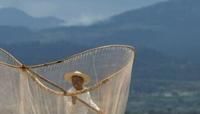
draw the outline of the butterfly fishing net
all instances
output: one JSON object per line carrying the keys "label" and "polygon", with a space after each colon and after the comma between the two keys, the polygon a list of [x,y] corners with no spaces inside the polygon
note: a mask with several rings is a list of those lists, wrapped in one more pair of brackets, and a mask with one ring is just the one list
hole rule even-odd
{"label": "butterfly fishing net", "polygon": [[[31,66],[26,66],[22,64],[11,55],[5,51],[1,49],[0,52],[0,112],[3,114],[124,114],[125,111],[129,93],[129,89],[131,77],[132,66],[135,54],[133,48],[128,46],[120,45],[108,45],[110,46],[105,46],[88,50],[78,54],[72,56],[66,59],[44,64],[37,65]],[[69,72],[73,72],[78,71],[82,72],[90,77],[90,82],[85,86],[83,90],[69,92],[70,88],[72,88],[72,84],[67,82],[64,78],[64,74]],[[76,98],[76,102],[74,105],[72,102],[72,98]]]}

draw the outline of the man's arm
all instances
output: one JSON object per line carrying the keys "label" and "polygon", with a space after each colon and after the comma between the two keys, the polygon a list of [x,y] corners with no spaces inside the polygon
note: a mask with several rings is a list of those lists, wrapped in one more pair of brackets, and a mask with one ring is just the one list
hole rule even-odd
{"label": "man's arm", "polygon": [[95,104],[91,97],[90,93],[88,91],[87,95],[88,93],[89,104],[94,108],[97,110],[98,110],[98,114],[104,114],[102,110],[98,107],[96,103]]}
{"label": "man's arm", "polygon": [[93,100],[92,100],[90,96],[89,100],[89,104],[93,107],[99,111],[100,111],[100,108],[96,105],[98,104],[95,104]]}
{"label": "man's arm", "polygon": [[92,106],[88,103],[90,101],[87,102],[77,97],[75,98],[82,103],[90,109],[97,112],[98,114],[100,111],[96,109],[96,108]]}

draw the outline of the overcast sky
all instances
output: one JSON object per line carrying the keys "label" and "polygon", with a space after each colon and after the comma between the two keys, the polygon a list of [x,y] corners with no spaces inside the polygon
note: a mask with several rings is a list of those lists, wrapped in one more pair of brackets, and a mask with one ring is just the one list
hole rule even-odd
{"label": "overcast sky", "polygon": [[57,17],[65,20],[67,25],[84,24],[90,24],[96,21],[104,19],[109,17],[110,16],[129,10],[142,7],[156,3],[162,1],[166,1],[164,0],[0,0],[0,8],[7,7],[14,7],[22,10],[33,16],[38,16],[36,17],[45,16],[55,16]]}

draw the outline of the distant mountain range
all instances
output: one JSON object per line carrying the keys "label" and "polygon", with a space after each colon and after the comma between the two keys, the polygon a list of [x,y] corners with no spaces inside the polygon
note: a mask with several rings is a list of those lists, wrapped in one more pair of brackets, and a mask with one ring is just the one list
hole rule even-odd
{"label": "distant mountain range", "polygon": [[[112,17],[110,20],[98,26],[103,26],[104,28],[111,29],[120,29],[117,31],[125,31],[125,36],[129,37],[129,41],[133,43],[138,40],[142,45],[156,49],[160,51],[165,52],[171,55],[175,55],[175,56],[179,55],[183,57],[190,58],[197,57],[196,59],[200,57],[200,54],[194,50],[200,49],[200,44],[199,46],[200,38],[200,1],[198,0],[170,0],[165,2],[164,2],[148,7],[136,10],[129,11],[119,15]],[[131,38],[128,36],[133,36]],[[130,31],[132,31],[130,35]]]}
{"label": "distant mountain range", "polygon": [[[199,79],[200,58],[200,53],[198,53],[200,38],[200,0],[170,0],[168,1],[159,3],[155,5],[122,13],[122,14],[111,17],[109,20],[101,22],[91,26],[58,27],[39,30],[40,31],[33,31],[24,27],[16,27],[4,26],[0,27],[0,46],[5,48],[16,55],[27,63],[31,64],[45,61],[54,60],[53,58],[61,58],[76,52],[90,48],[108,44],[125,44],[134,45],[137,51],[136,66],[136,77],[152,78],[183,79],[192,79],[194,80]],[[31,53],[35,53],[33,57]]]}
{"label": "distant mountain range", "polygon": [[198,53],[194,50],[200,49],[200,44],[199,46],[200,38],[200,13],[200,0],[170,0],[169,1],[163,2],[147,7],[136,10],[132,10],[112,17],[106,21],[100,22],[94,25],[85,27],[67,27],[48,29],[39,32],[46,38],[41,39],[44,41],[59,40],[64,40],[75,43],[83,44],[82,39],[87,40],[88,41],[83,43],[86,45],[98,45],[116,43],[128,44],[135,45],[141,47],[153,48],[154,49],[162,52],[168,55],[189,59],[192,61],[197,61],[200,56],[200,53]]}
{"label": "distant mountain range", "polygon": [[54,17],[45,17],[39,18],[33,17],[29,15],[22,11],[15,8],[1,8],[0,11],[0,25],[16,27],[18,26],[21,27],[26,27],[32,29],[40,29],[56,27],[64,23],[64,21],[60,19],[58,19]]}

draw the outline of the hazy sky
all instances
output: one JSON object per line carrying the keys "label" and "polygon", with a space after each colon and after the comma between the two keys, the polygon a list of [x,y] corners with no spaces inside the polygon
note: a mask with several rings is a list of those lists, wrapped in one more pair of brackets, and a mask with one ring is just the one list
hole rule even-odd
{"label": "hazy sky", "polygon": [[116,14],[129,10],[153,4],[160,1],[166,1],[164,0],[0,0],[0,8],[5,7],[14,7],[22,10],[33,16],[55,16],[65,20],[67,25],[82,24],[90,24],[96,21],[101,20],[107,18],[112,15]]}

